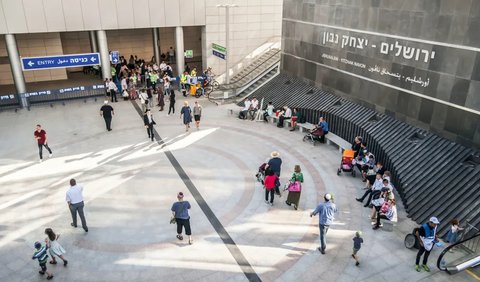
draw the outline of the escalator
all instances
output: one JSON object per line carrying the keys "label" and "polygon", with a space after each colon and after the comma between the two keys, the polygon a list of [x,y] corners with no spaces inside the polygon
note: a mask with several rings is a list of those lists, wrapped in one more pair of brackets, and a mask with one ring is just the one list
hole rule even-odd
{"label": "escalator", "polygon": [[445,271],[450,274],[454,274],[466,270],[472,275],[480,277],[480,231],[476,227],[469,225],[458,242],[445,248],[440,255],[437,261],[437,266],[440,270]]}

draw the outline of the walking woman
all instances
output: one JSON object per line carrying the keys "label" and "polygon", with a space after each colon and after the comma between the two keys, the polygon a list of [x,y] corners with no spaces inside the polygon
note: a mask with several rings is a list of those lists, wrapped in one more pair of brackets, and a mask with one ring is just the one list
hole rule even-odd
{"label": "walking woman", "polygon": [[193,109],[193,112],[195,123],[197,130],[199,129],[200,121],[202,112],[202,108],[198,101],[195,101],[195,105]]}
{"label": "walking woman", "polygon": [[183,226],[185,229],[185,233],[189,238],[189,244],[191,245],[193,242],[191,235],[190,218],[188,210],[192,207],[189,202],[183,200],[184,196],[183,192],[178,192],[177,197],[178,201],[173,204],[171,209],[172,213],[172,219],[175,219],[177,226],[177,239],[183,240],[182,232]]}
{"label": "walking woman", "polygon": [[164,93],[162,89],[160,88],[162,87],[157,87],[158,99],[158,104],[157,104],[160,108],[159,112],[164,110],[165,103],[164,98]]}
{"label": "walking woman", "polygon": [[[171,112],[175,113],[175,93],[172,89],[172,91],[170,91],[169,100],[169,110],[167,116],[169,116]],[[165,90],[165,94],[167,95],[169,94],[168,91],[170,90]]]}
{"label": "walking woman", "polygon": [[46,228],[44,233],[48,236],[45,240],[46,245],[48,248],[52,259],[49,264],[57,264],[57,262],[55,256],[57,256],[61,259],[62,259],[64,266],[67,266],[68,262],[65,258],[64,255],[66,252],[64,248],[58,243],[58,239],[60,236],[59,234],[55,234],[51,228]]}
{"label": "walking woman", "polygon": [[292,174],[292,178],[290,179],[290,183],[288,187],[288,192],[289,190],[288,196],[286,202],[287,205],[291,206],[292,203],[294,205],[294,209],[297,210],[298,208],[303,180],[303,173],[301,172],[301,168],[299,165],[295,165],[294,169],[294,173]]}
{"label": "walking woman", "polygon": [[191,109],[188,105],[188,101],[184,101],[184,105],[181,110],[181,113],[180,118],[182,119],[183,116],[183,122],[186,128],[187,133],[188,132],[190,127],[190,123],[192,122]]}

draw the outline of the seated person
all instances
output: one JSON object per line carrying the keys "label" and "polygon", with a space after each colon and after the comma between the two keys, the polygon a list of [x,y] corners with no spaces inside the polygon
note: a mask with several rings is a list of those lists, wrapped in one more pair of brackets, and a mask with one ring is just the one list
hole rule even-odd
{"label": "seated person", "polygon": [[247,115],[249,110],[250,110],[251,105],[251,101],[250,101],[247,96],[244,101],[244,108],[240,111],[239,115],[239,119],[247,119]]}
{"label": "seated person", "polygon": [[251,105],[248,113],[249,113],[251,120],[253,120],[255,119],[255,115],[258,109],[259,105],[259,101],[257,100],[255,96],[254,96],[251,101]]}
{"label": "seated person", "polygon": [[292,115],[292,111],[291,110],[288,106],[284,106],[282,111],[279,114],[279,120],[277,124],[277,127],[282,128],[284,125],[284,120],[286,120],[291,119]]}
{"label": "seated person", "polygon": [[378,229],[381,225],[380,220],[382,219],[386,219],[390,221],[397,222],[397,215],[396,200],[394,199],[389,199],[388,202],[388,208],[385,210],[381,210],[377,212],[376,222],[374,226],[373,227],[374,230]]}
{"label": "seated person", "polygon": [[274,109],[273,102],[270,101],[265,109],[263,116],[264,116],[264,121],[267,122],[268,122],[268,121],[267,117],[272,116],[273,116],[274,112]]}
{"label": "seated person", "polygon": [[292,119],[291,125],[292,129],[289,131],[295,131],[297,123],[297,122],[301,120],[301,113],[297,108],[293,108],[293,111],[291,121]]}
{"label": "seated person", "polygon": [[323,134],[320,139],[321,144],[322,143],[325,143],[325,135],[328,134],[329,130],[329,126],[324,117],[320,117],[318,126],[322,128],[323,132]]}

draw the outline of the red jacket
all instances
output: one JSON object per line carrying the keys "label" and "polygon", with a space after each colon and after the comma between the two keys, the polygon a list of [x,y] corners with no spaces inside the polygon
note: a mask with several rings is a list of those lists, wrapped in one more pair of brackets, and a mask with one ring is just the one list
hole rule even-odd
{"label": "red jacket", "polygon": [[276,175],[271,175],[273,176],[266,176],[264,180],[264,185],[267,190],[271,190],[275,188],[275,183],[278,178]]}

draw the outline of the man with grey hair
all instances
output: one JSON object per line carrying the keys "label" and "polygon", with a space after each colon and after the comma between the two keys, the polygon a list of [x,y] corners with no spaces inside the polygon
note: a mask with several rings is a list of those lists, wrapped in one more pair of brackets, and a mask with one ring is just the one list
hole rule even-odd
{"label": "man with grey hair", "polygon": [[333,202],[333,198],[331,194],[327,193],[324,197],[325,202],[319,204],[313,212],[311,212],[310,217],[314,216],[319,214],[320,243],[320,247],[317,249],[323,254],[325,254],[326,244],[326,235],[328,231],[329,227],[333,222],[334,218],[334,215],[337,211],[336,205]]}
{"label": "man with grey hair", "polygon": [[75,179],[70,179],[70,186],[66,193],[66,200],[72,217],[72,221],[71,226],[75,228],[77,227],[77,211],[79,215],[82,223],[83,230],[88,233],[88,228],[87,226],[83,208],[84,208],[83,187],[77,184]]}

